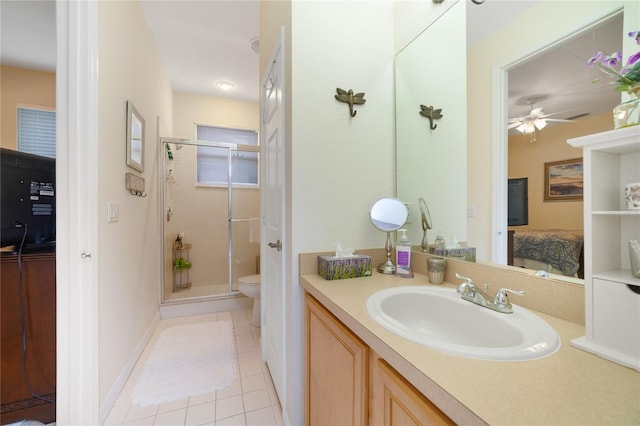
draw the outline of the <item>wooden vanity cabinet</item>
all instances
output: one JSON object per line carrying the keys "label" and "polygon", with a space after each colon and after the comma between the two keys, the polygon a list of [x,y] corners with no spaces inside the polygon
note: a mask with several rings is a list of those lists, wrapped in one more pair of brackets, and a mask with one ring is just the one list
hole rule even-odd
{"label": "wooden vanity cabinet", "polygon": [[367,422],[368,348],[365,344],[312,297],[307,294],[305,298],[306,364],[305,425],[365,425]]}
{"label": "wooden vanity cabinet", "polygon": [[373,352],[370,358],[370,412],[369,425],[395,426],[422,425],[455,425],[450,419],[430,401],[410,384],[406,379],[399,374],[385,361]]}
{"label": "wooden vanity cabinet", "polygon": [[306,293],[305,301],[306,357],[305,424],[310,426],[323,425],[432,425],[455,425],[448,417],[373,351],[314,298]]}

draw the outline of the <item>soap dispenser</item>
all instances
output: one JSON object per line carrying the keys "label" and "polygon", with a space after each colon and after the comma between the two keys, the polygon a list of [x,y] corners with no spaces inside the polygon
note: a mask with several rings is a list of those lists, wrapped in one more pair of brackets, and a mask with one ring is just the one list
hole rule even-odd
{"label": "soap dispenser", "polygon": [[396,276],[408,278],[413,277],[413,273],[411,267],[411,244],[406,234],[407,229],[400,229],[397,231],[401,234],[397,242],[396,247]]}

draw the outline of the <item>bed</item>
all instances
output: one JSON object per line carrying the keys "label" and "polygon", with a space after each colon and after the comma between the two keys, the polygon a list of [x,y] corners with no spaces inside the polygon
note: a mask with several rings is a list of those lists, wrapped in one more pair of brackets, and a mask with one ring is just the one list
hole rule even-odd
{"label": "bed", "polygon": [[529,269],[544,270],[548,272],[574,277],[584,278],[584,239],[582,230],[524,230],[509,231],[509,264]]}

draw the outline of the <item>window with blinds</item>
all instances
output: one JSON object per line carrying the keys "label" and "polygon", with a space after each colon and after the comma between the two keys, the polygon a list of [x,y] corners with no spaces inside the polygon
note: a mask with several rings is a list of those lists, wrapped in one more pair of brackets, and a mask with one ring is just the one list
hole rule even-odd
{"label": "window with blinds", "polygon": [[18,151],[54,158],[56,157],[56,115],[55,111],[50,111],[19,107],[17,110],[17,145]]}
{"label": "window with blinds", "polygon": [[254,131],[197,125],[197,139],[212,142],[217,142],[237,144],[238,148],[197,146],[197,184],[204,186],[227,186],[229,179],[229,167],[231,167],[231,183],[237,187],[259,187],[259,153],[243,150],[242,145],[258,146],[258,134]]}

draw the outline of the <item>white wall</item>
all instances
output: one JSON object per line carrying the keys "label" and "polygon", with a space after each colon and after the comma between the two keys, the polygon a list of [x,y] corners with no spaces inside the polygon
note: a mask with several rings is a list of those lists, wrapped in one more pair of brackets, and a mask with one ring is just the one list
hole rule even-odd
{"label": "white wall", "polygon": [[[134,359],[139,344],[158,314],[160,271],[160,220],[158,206],[159,197],[156,122],[160,117],[160,134],[170,134],[172,119],[172,90],[138,2],[99,2],[98,10],[99,36],[98,53],[99,71],[98,129],[99,135],[98,205],[99,319],[99,382],[100,402],[104,410],[109,408],[107,399],[112,397],[120,375]],[[146,122],[144,173],[138,173],[125,165],[125,109],[127,100],[131,100]],[[125,172],[135,172],[146,180],[147,198],[132,196],[125,188]],[[106,223],[107,201],[119,203],[119,222]]]}
{"label": "white wall", "polygon": [[490,260],[492,247],[492,160],[494,153],[492,145],[494,137],[491,115],[477,112],[492,111],[492,103],[501,101],[493,99],[493,74],[496,64],[507,65],[562,38],[569,36],[583,25],[601,18],[606,13],[621,7],[625,6],[625,31],[637,30],[640,24],[640,8],[637,1],[544,1],[531,8],[508,25],[494,33],[489,37],[468,50],[468,134],[474,137],[469,138],[467,148],[468,160],[468,203],[476,205],[477,217],[468,218],[468,237],[469,245],[477,247],[477,258]]}
{"label": "white wall", "polygon": [[[339,240],[344,247],[366,248],[383,246],[386,236],[371,225],[367,214],[376,199],[395,195],[395,172],[393,70],[393,27],[391,2],[332,2],[312,1],[292,3],[291,104],[291,174],[287,177],[291,186],[291,222],[290,227],[292,262],[287,285],[287,333],[289,369],[287,373],[287,413],[293,424],[303,424],[303,292],[298,283],[298,253],[331,250]],[[357,115],[351,119],[348,106],[334,99],[337,87],[365,93],[366,104],[355,107]]]}

